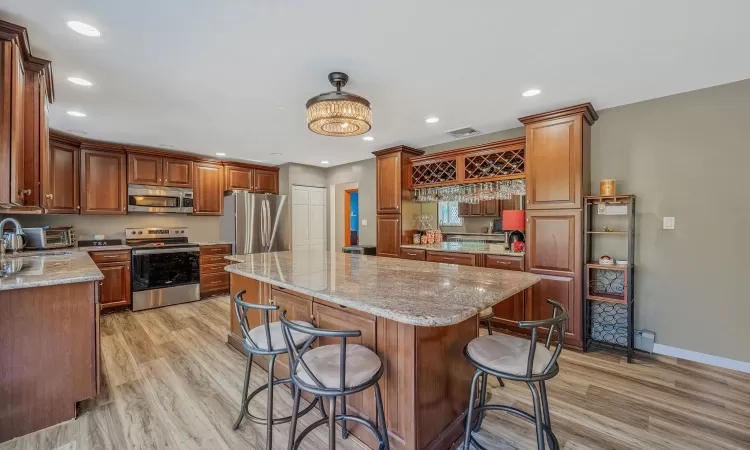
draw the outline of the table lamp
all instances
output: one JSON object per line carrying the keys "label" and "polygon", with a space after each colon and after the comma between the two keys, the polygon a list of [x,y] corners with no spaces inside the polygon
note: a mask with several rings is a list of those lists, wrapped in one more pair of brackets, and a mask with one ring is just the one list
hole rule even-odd
{"label": "table lamp", "polygon": [[525,230],[525,210],[504,210],[502,213],[502,221],[503,229],[506,233],[506,243],[510,249],[513,242],[519,241],[524,242],[525,238],[523,231]]}

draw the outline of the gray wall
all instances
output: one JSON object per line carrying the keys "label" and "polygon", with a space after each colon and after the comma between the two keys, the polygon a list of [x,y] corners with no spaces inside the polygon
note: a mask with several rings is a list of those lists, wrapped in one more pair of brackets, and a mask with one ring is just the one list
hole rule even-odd
{"label": "gray wall", "polygon": [[[375,192],[376,186],[376,177],[375,158],[365,160],[361,161],[334,167],[327,169],[327,185],[336,185],[346,183],[358,183],[359,195],[360,244],[369,245],[376,245],[376,196]],[[362,220],[367,220],[367,226],[362,225]]]}
{"label": "gray wall", "polygon": [[[600,111],[600,119],[592,128],[592,192],[598,192],[600,179],[616,178],[618,192],[637,194],[637,233],[635,289],[636,327],[656,331],[657,343],[700,352],[750,362],[749,332],[747,322],[750,315],[750,296],[742,278],[750,268],[750,200],[745,182],[750,163],[750,79],[734,83]],[[675,230],[661,230],[663,216],[676,217]],[[618,255],[612,244],[595,248],[597,255],[606,252]]]}

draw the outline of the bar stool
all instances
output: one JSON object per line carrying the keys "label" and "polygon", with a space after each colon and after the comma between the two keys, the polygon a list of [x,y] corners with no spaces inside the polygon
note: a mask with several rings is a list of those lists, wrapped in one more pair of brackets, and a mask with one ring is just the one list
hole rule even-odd
{"label": "bar stool", "polygon": [[[245,373],[240,413],[232,429],[237,430],[243,418],[246,417],[253,422],[266,425],[267,433],[266,449],[272,449],[272,426],[284,423],[290,422],[292,417],[273,418],[273,386],[284,383],[290,383],[293,397],[298,391],[290,378],[274,380],[274,367],[277,356],[288,353],[280,322],[269,322],[269,312],[280,309],[278,305],[266,305],[245,303],[242,298],[246,291],[242,290],[234,296],[234,306],[244,340],[242,344],[248,355]],[[254,355],[263,355],[269,357],[268,375],[268,383],[260,387],[248,395],[250,375]],[[253,415],[249,412],[249,404],[256,395],[268,388],[266,418],[260,418]],[[247,321],[247,313],[251,310],[263,311],[263,324],[250,330]],[[291,346],[301,346],[305,341],[308,335],[295,332],[290,335]],[[294,321],[295,326],[302,328],[313,328],[311,323],[300,321]],[[302,411],[302,415],[312,410],[319,401],[317,396],[313,402]],[[323,411],[321,402],[319,408]]]}
{"label": "bar stool", "polygon": [[[559,371],[557,360],[562,349],[564,324],[568,317],[568,310],[557,301],[547,300],[553,307],[553,317],[545,320],[519,322],[517,326],[531,330],[531,340],[507,335],[498,335],[482,336],[471,341],[464,349],[464,355],[477,369],[472,380],[465,430],[463,450],[470,450],[470,443],[479,449],[485,450],[472,436],[472,432],[479,431],[486,411],[495,410],[510,412],[535,423],[538,449],[545,450],[545,432],[550,448],[559,450],[559,444],[551,428],[545,381],[554,377]],[[486,405],[487,374],[509,380],[526,382],[532,393],[534,416],[519,409],[504,405]],[[545,344],[537,342],[538,328],[547,328],[548,332]],[[477,390],[477,380],[481,375],[482,381],[479,407],[474,407],[475,397]],[[557,334],[555,350],[550,350],[553,331]],[[477,422],[472,428],[472,418],[475,411],[479,414]]]}
{"label": "bar stool", "polygon": [[[491,320],[494,316],[494,308],[490,307],[483,310],[479,312],[479,318],[480,324],[483,323],[485,324],[488,330],[488,335],[493,335],[492,325]],[[503,387],[505,386],[503,380],[499,377],[497,377],[500,386]]]}
{"label": "bar stool", "polygon": [[[296,450],[307,435],[317,427],[327,422],[329,427],[329,450],[336,450],[335,421],[342,421],[342,437],[347,438],[346,421],[354,421],[368,428],[378,440],[378,450],[390,450],[380,389],[378,382],[384,371],[383,364],[376,353],[362,345],[352,344],[347,345],[347,338],[361,337],[362,331],[339,331],[308,328],[286,319],[286,310],[280,316],[284,338],[289,349],[290,371],[292,381],[296,387],[289,435],[288,450]],[[321,397],[329,397],[329,415],[311,424],[295,439],[296,427],[301,391],[308,392]],[[347,414],[345,397],[373,386],[376,398],[377,424],[357,416]],[[340,344],[319,346],[311,350],[310,345],[319,337],[340,338]],[[295,332],[309,336],[301,348],[296,347]],[[336,414],[336,400],[340,396],[342,408],[341,414]]]}

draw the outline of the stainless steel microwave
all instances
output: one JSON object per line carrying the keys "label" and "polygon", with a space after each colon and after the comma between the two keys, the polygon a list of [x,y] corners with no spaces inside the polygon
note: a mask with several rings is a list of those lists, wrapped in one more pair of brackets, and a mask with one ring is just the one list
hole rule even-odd
{"label": "stainless steel microwave", "polygon": [[142,185],[136,185],[132,184],[128,186],[128,212],[157,213],[174,213],[191,214],[193,211],[193,188],[161,187]]}

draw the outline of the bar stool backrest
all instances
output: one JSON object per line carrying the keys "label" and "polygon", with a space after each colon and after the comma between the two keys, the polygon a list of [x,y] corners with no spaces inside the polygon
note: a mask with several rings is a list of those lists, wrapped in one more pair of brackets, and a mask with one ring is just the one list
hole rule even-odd
{"label": "bar stool backrest", "polygon": [[[340,338],[340,383],[338,392],[344,392],[346,384],[346,338],[360,337],[362,334],[361,330],[342,331],[340,330],[330,330],[301,326],[290,321],[286,317],[286,309],[280,314],[280,321],[282,325],[282,332],[289,352],[290,370],[291,377],[298,382],[296,374],[299,365],[315,383],[320,390],[330,390],[330,388],[326,388],[310,369],[302,358],[305,352],[307,352],[314,341],[319,337],[336,338]],[[299,349],[294,344],[291,333],[293,331],[309,335],[305,342]]]}
{"label": "bar stool backrest", "polygon": [[541,373],[536,375],[543,375],[548,373],[555,365],[563,346],[564,335],[563,332],[565,322],[568,318],[569,314],[568,309],[557,301],[549,299],[546,301],[553,306],[553,317],[546,319],[534,321],[522,321],[518,323],[519,327],[531,329],[531,344],[529,347],[529,353],[527,361],[527,378],[531,378],[533,373],[533,366],[536,347],[538,328],[547,328],[548,330],[545,346],[549,351],[551,345],[553,332],[556,333],[556,346],[549,362]]}
{"label": "bar stool backrest", "polygon": [[260,347],[255,343],[250,336],[250,331],[247,319],[247,313],[251,310],[258,310],[263,312],[263,323],[266,339],[266,343],[270,348],[271,338],[269,312],[280,309],[278,305],[269,305],[253,304],[244,302],[242,298],[247,290],[241,290],[233,297],[235,311],[243,337],[247,341],[254,347],[258,349],[263,353],[272,351],[272,348],[264,349]]}

